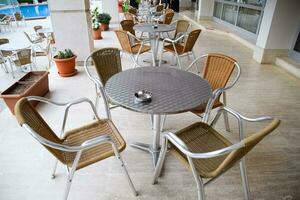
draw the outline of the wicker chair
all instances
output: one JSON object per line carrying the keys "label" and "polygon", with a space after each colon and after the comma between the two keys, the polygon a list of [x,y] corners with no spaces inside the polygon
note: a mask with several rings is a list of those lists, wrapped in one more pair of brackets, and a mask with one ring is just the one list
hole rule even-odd
{"label": "wicker chair", "polygon": [[164,5],[162,4],[158,5],[156,7],[156,12],[162,12],[164,9]]}
{"label": "wicker chair", "polygon": [[[131,34],[125,31],[121,30],[116,30],[115,32],[116,34],[123,51],[129,54],[131,57],[134,63],[134,68],[137,64],[138,66],[138,61],[139,55],[144,53],[150,51],[150,46],[146,45],[144,45],[144,41],[143,41]],[[132,44],[131,41],[138,41],[134,44]]]}
{"label": "wicker chair", "polygon": [[[189,56],[189,54],[192,54],[195,59],[195,56],[193,52],[193,48],[201,32],[201,29],[197,29],[192,31],[186,36],[187,35],[183,35],[174,40],[168,39],[170,38],[165,38],[163,41],[163,47],[162,52],[160,55],[160,59],[159,66],[161,65],[162,57],[164,51],[173,53],[174,55],[175,53],[177,63],[178,63],[180,69],[182,69],[181,63],[179,57],[185,56]],[[185,36],[186,38],[184,42],[185,43],[177,43],[180,41],[184,39]],[[166,44],[164,43],[172,43],[170,44],[164,45]]]}
{"label": "wicker chair", "polygon": [[38,33],[38,30],[42,29],[44,27],[40,25],[36,25],[38,26],[34,26],[33,28],[37,36],[41,37],[42,38],[47,38],[45,34],[43,33]]}
{"label": "wicker chair", "polygon": [[29,65],[30,67],[31,72],[34,65],[35,69],[36,67],[34,62],[32,62],[32,50],[30,49],[22,49],[20,50],[19,50],[15,53],[16,59],[14,59],[12,60],[16,67],[19,68],[24,67],[25,65],[25,67]]}
{"label": "wicker chair", "polygon": [[135,25],[133,20],[122,20],[120,23],[120,24],[122,28],[122,30],[129,32],[133,35],[136,36],[135,31],[133,28],[134,26]]}
{"label": "wicker chair", "polygon": [[4,57],[1,51],[0,52],[0,62],[1,68],[5,71],[3,72],[8,73],[8,69],[7,64],[8,60]]}
{"label": "wicker chair", "polygon": [[136,8],[132,7],[131,6],[128,10],[128,13],[130,13],[135,16],[137,15],[138,11]]}
{"label": "wicker chair", "polygon": [[[10,51],[1,50],[2,54],[2,56],[7,57],[11,56],[13,53],[14,52]],[[6,38],[0,38],[0,45],[9,43],[9,40]]]}
{"label": "wicker chair", "polygon": [[[104,86],[109,78],[115,74],[120,72],[122,71],[122,67],[120,55],[120,50],[116,48],[104,48],[93,51],[87,58],[86,57],[84,64],[85,70],[89,78],[95,85],[96,96],[95,97],[95,104],[96,108],[98,108],[99,98],[102,96],[108,104],[106,106],[107,108],[112,109],[116,107],[118,107],[117,106],[110,102],[106,97],[104,89]],[[97,76],[92,75],[92,74],[88,66],[88,63],[91,58],[93,62],[97,73]],[[109,114],[111,113],[107,111],[108,115]]]}
{"label": "wicker chair", "polygon": [[[188,31],[191,26],[191,23],[189,21],[185,20],[178,20],[174,22],[170,25],[173,26],[177,27],[176,28],[173,35],[171,37],[169,32],[167,32],[167,37],[172,40],[175,40],[183,35],[186,35]],[[182,40],[176,42],[178,43],[182,43],[184,38],[182,38]],[[169,42],[167,41],[166,41],[167,43]],[[163,37],[162,40],[164,39]]]}
{"label": "wicker chair", "polygon": [[[18,101],[15,107],[15,111],[16,117],[20,125],[25,129],[40,143],[56,158],[52,178],[55,178],[55,174],[58,160],[59,161],[68,168],[68,175],[64,198],[67,199],[75,171],[76,171],[109,157],[114,156],[120,161],[133,193],[137,195],[136,191],[127,171],[120,154],[126,147],[126,143],[111,120],[112,119],[100,120],[94,106],[90,100],[85,98],[80,99],[67,103],[57,103],[41,97],[25,97]],[[55,133],[32,105],[31,105],[30,101],[37,101],[46,103],[57,106],[65,106],[65,113],[60,137]],[[77,104],[87,102],[91,107],[97,120],[84,126],[69,131],[65,131],[66,120],[67,120],[69,108]]]}
{"label": "wicker chair", "polygon": [[[204,187],[213,181],[224,173],[237,163],[239,163],[242,180],[244,189],[245,199],[250,199],[250,193],[244,157],[250,151],[265,137],[277,128],[281,120],[275,119],[263,129],[255,133],[248,137],[244,138],[243,129],[243,121],[255,122],[259,122],[273,119],[269,117],[262,117],[254,119],[245,117],[230,108],[222,107],[215,118],[210,125],[202,122],[195,123],[175,133],[167,132],[163,133],[162,136],[164,141],[161,150],[159,159],[154,173],[153,184],[155,184],[160,174],[163,165],[167,150],[167,147],[170,143],[170,152],[187,167],[187,169],[191,170],[196,182],[198,191],[198,200],[205,200],[205,196]],[[219,117],[222,112],[228,112],[238,119],[239,127],[240,142],[233,144],[227,139],[213,128]],[[202,179],[210,179],[204,183]]]}
{"label": "wicker chair", "polygon": [[12,17],[9,15],[4,15],[3,13],[0,17],[0,31],[10,31],[12,28]]}
{"label": "wicker chair", "polygon": [[23,16],[20,12],[16,12],[15,14],[14,12],[14,18],[17,26],[19,26],[19,22],[23,22],[24,25],[26,25],[26,22]]}
{"label": "wicker chair", "polygon": [[31,44],[34,45],[40,45],[44,40],[42,37],[34,35],[32,35],[32,38],[28,33],[24,32],[23,32],[26,37]]}
{"label": "wicker chair", "polygon": [[[174,11],[171,9],[166,9],[165,12],[165,14],[159,18],[158,23],[162,24],[166,24],[168,25],[172,23],[172,20],[174,16]],[[162,18],[164,20],[159,20]]]}
{"label": "wicker chair", "polygon": [[[188,71],[197,64],[199,60],[206,58],[202,74],[202,77],[208,81],[212,88],[213,95],[208,104],[204,104],[191,111],[196,115],[201,116],[204,112],[208,115],[212,109],[227,105],[226,92],[228,90],[234,86],[238,80],[241,74],[241,70],[240,66],[236,60],[228,56],[222,54],[214,53],[209,53],[211,54],[201,56],[194,60],[186,70]],[[224,112],[224,118],[226,130],[230,132],[229,120],[226,112]],[[232,74],[236,68],[236,73],[235,77],[230,85],[227,84]],[[198,67],[198,73],[200,70]],[[220,100],[222,95],[222,101]]]}
{"label": "wicker chair", "polygon": [[48,61],[48,67],[47,65],[46,69],[50,69],[52,65],[52,57],[53,59],[52,52],[52,41],[50,37],[47,39],[47,43],[45,47],[46,48],[38,49],[33,49],[33,53],[34,63],[36,63],[36,57],[40,57],[43,56],[47,57]]}

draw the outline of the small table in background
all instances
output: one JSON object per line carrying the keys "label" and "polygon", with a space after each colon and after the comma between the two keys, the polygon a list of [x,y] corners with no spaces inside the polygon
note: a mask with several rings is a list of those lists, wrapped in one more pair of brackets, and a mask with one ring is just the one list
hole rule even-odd
{"label": "small table in background", "polygon": [[[152,57],[152,66],[158,66],[158,64],[159,60],[157,58],[159,41],[159,37],[160,33],[167,32],[169,32],[174,30],[177,28],[173,25],[159,24],[138,24],[133,27],[134,30],[141,32],[147,32],[149,35],[149,39],[151,40],[150,45],[151,45]],[[155,27],[156,25],[156,29]]]}

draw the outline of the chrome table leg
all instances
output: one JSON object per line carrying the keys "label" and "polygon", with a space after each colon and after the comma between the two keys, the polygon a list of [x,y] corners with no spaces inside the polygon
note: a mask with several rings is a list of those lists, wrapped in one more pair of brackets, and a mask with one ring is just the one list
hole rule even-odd
{"label": "chrome table leg", "polygon": [[139,149],[147,152],[150,153],[153,159],[153,163],[154,167],[154,169],[157,163],[160,152],[160,146],[161,120],[161,115],[155,114],[153,116],[153,126],[154,124],[153,131],[153,145],[141,143],[137,142],[130,144],[131,147]]}

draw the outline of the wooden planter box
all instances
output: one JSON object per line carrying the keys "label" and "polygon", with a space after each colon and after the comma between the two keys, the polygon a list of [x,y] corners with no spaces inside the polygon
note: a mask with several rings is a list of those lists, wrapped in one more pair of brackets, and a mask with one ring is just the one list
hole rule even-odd
{"label": "wooden planter box", "polygon": [[[4,100],[13,115],[14,115],[14,107],[16,103],[20,98],[28,96],[44,96],[49,90],[48,71],[35,71],[33,72],[29,72],[16,82],[7,89],[1,93],[0,97]],[[31,105],[36,106],[38,102],[34,101],[33,100]]]}

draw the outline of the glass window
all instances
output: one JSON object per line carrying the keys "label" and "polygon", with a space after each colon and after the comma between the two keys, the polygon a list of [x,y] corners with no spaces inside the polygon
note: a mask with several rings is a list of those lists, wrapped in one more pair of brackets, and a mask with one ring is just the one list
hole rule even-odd
{"label": "glass window", "polygon": [[299,34],[296,41],[294,48],[294,50],[300,53],[300,32]]}
{"label": "glass window", "polygon": [[262,11],[246,8],[241,7],[239,11],[238,19],[237,22],[237,26],[238,26],[249,31],[253,33],[256,33],[257,30],[259,25],[259,20],[261,12]]}
{"label": "glass window", "polygon": [[233,5],[225,4],[223,5],[222,20],[223,20],[229,23],[234,24],[235,24],[235,22],[237,14],[238,7]]}
{"label": "glass window", "polygon": [[214,9],[214,17],[221,18],[222,4],[223,3],[215,2]]}

